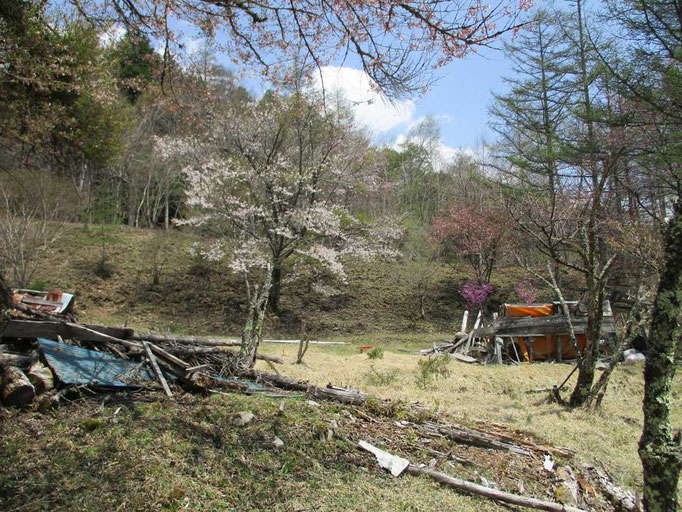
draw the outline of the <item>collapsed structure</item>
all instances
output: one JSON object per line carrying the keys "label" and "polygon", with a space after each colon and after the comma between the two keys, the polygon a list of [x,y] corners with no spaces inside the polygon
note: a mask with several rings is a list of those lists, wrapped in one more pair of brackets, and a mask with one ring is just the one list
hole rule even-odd
{"label": "collapsed structure", "polygon": [[[471,331],[466,332],[468,312],[465,312],[461,329],[450,343],[421,352],[422,354],[443,353],[450,354],[453,358],[466,362],[495,363],[501,364],[505,361],[530,363],[537,361],[576,359],[575,348],[569,337],[570,328],[572,324],[578,350],[582,352],[586,346],[587,310],[584,303],[573,301],[567,303],[568,315],[564,313],[562,304],[558,302],[526,305],[520,304],[503,304],[490,325],[482,325],[482,315],[480,311]],[[610,305],[607,300],[604,305],[601,333],[605,342],[604,348],[608,350],[615,346],[612,342],[616,335],[615,323]]]}

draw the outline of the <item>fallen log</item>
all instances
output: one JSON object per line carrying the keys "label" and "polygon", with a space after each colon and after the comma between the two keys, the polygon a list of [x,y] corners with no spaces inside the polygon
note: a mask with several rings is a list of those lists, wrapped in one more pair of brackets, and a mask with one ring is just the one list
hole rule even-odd
{"label": "fallen log", "polygon": [[407,467],[406,471],[414,475],[426,475],[441,483],[462,491],[519,506],[540,510],[556,512],[584,512],[584,510],[562,504],[519,495],[514,494],[487,487],[471,482],[450,476],[446,474],[427,468],[421,468],[411,464]]}
{"label": "fallen log", "polygon": [[642,512],[642,504],[636,495],[631,492],[616,485],[608,475],[600,469],[594,466],[583,464],[583,470],[591,476],[614,507],[617,512]]}
{"label": "fallen log", "polygon": [[35,388],[23,372],[18,368],[11,366],[6,366],[2,372],[2,399],[5,404],[13,406],[24,406],[30,404],[35,397]]}
{"label": "fallen log", "polygon": [[31,357],[26,355],[17,353],[9,352],[0,352],[0,364],[5,364],[11,366],[23,366],[28,365],[31,361]]}
{"label": "fallen log", "polygon": [[290,390],[305,392],[316,398],[334,400],[342,403],[356,405],[363,404],[372,399],[383,401],[372,396],[359,391],[336,388],[325,388],[312,385],[306,382],[295,379],[258,370],[249,370],[242,373],[242,375],[269,383],[277,387]]}
{"label": "fallen log", "polygon": [[148,333],[138,333],[136,332],[132,334],[131,339],[137,341],[147,341],[155,343],[171,343],[210,346],[240,346],[242,342],[233,340],[225,340],[213,338],[205,338],[189,336],[169,335],[160,335]]}
{"label": "fallen log", "polygon": [[516,443],[505,441],[482,432],[455,426],[442,426],[427,422],[417,427],[423,432],[432,435],[442,436],[459,443],[504,451],[528,456],[532,453],[528,448],[520,446]]}
{"label": "fallen log", "polygon": [[[217,354],[229,354],[235,357],[239,357],[238,351],[222,347],[195,347],[175,346],[173,347],[166,347],[167,351],[172,354],[183,355],[194,355]],[[256,354],[255,358],[262,360],[280,364],[284,364],[284,361],[279,357],[261,354]]]}

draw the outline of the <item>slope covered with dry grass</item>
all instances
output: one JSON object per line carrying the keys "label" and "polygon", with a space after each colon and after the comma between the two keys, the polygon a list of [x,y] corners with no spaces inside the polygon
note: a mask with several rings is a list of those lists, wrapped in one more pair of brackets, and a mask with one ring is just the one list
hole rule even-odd
{"label": "slope covered with dry grass", "polygon": [[[229,272],[225,264],[203,262],[190,256],[190,249],[197,240],[193,235],[175,230],[168,235],[159,230],[137,229],[120,226],[90,226],[74,225],[69,227],[43,263],[36,277],[45,281],[46,286],[77,292],[77,312],[90,322],[130,326],[169,332],[204,334],[234,334],[240,332],[244,320],[246,291],[242,278]],[[436,264],[426,300],[426,321],[420,318],[414,271],[408,261],[394,262],[348,263],[348,286],[343,286],[341,295],[328,299],[311,294],[298,282],[284,285],[280,315],[269,315],[265,330],[274,335],[297,334],[301,316],[310,317],[310,324],[321,334],[377,332],[432,332],[456,330],[465,305],[458,291],[471,275],[465,263],[455,270],[444,264]],[[526,276],[517,268],[503,268],[498,271],[493,281],[496,286],[495,302],[514,300],[513,287]],[[153,283],[154,269],[159,273],[159,284]]]}

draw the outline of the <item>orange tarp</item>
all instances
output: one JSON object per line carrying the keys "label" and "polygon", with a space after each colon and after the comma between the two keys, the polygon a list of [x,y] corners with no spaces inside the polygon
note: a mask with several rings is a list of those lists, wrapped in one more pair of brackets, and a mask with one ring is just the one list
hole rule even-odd
{"label": "orange tarp", "polygon": [[[570,342],[568,335],[549,335],[547,336],[519,337],[515,337],[514,340],[520,348],[521,355],[526,362],[530,362],[530,347],[531,341],[533,348],[533,361],[555,358],[557,353],[557,338],[561,345],[562,358],[571,359],[576,357],[574,348]],[[543,305],[525,306],[521,305],[505,305],[507,316],[518,317],[539,317],[550,316],[554,314],[554,305],[550,304]],[[578,348],[582,353],[586,345],[586,334],[578,334],[576,337]]]}

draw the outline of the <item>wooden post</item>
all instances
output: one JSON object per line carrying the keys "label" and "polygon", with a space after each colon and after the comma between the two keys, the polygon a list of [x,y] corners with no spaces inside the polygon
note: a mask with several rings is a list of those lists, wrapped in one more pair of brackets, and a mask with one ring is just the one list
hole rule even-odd
{"label": "wooden post", "polygon": [[562,339],[561,335],[556,335],[555,338],[556,342],[557,362],[561,363],[563,355],[562,356],[563,348],[562,344]]}
{"label": "wooden post", "polygon": [[465,310],[463,314],[463,315],[460,332],[466,332],[467,325],[468,321],[469,311],[467,310]]}
{"label": "wooden post", "polygon": [[495,362],[498,364],[502,364],[502,350],[503,342],[502,338],[498,337],[494,337],[494,342],[495,352],[494,350],[495,358]]}
{"label": "wooden post", "polygon": [[476,319],[472,330],[469,334],[469,335],[465,351],[467,353],[469,352],[473,343],[474,337],[474,332],[479,326],[481,322],[482,316],[482,311],[479,310],[478,314]]}
{"label": "wooden post", "polygon": [[526,339],[526,343],[529,347],[529,362],[532,363],[534,362],[534,341],[535,341],[533,337],[527,337]]}

